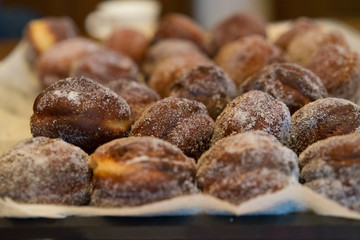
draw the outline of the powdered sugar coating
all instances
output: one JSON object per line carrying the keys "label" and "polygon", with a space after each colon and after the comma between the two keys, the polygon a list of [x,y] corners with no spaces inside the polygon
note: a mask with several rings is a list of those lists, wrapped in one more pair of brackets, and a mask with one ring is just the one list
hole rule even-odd
{"label": "powdered sugar coating", "polygon": [[185,98],[202,102],[206,106],[210,116],[215,120],[225,107],[232,99],[236,97],[236,87],[232,80],[222,71],[222,69],[216,66],[198,66],[182,73],[171,88],[170,96]]}
{"label": "powdered sugar coating", "polygon": [[299,165],[301,169],[300,179],[307,186],[311,188],[315,191],[348,207],[355,210],[360,211],[360,154],[360,133],[353,133],[345,135],[331,137],[319,141],[311,145],[303,152],[299,155]]}
{"label": "powdered sugar coating", "polygon": [[222,47],[219,52],[215,57],[215,61],[230,77],[235,83],[238,86],[248,77],[259,72],[266,65],[278,62],[283,62],[284,58],[282,50],[277,47],[268,41],[264,38],[258,35],[251,35],[242,38],[236,41],[230,43]]}
{"label": "powdered sugar coating", "polygon": [[139,73],[137,64],[130,58],[125,55],[116,52],[112,50],[106,49],[100,49],[85,55],[73,62],[71,69],[70,75],[74,77],[81,77],[83,76],[94,80],[102,84],[106,84],[112,81],[120,79],[127,79],[136,81]]}
{"label": "powdered sugar coating", "polygon": [[131,131],[131,136],[152,136],[166,140],[180,148],[186,155],[196,158],[200,156],[202,152],[208,148],[213,131],[213,121],[207,113],[206,107],[202,103],[182,98],[168,97],[157,102],[145,110],[139,119],[135,123]]}
{"label": "powdered sugar coating", "polygon": [[162,97],[168,97],[170,93],[170,89],[175,82],[177,78],[182,72],[198,66],[211,66],[215,64],[211,60],[207,58],[202,55],[195,53],[185,55],[168,57],[157,63],[154,69],[148,82],[149,87],[153,89]]}
{"label": "powdered sugar coating", "polygon": [[283,143],[288,141],[291,123],[291,117],[288,107],[282,102],[277,100],[267,93],[255,90],[252,90],[236,98],[231,102],[226,107],[216,120],[215,124],[214,133],[211,141],[212,145],[222,138],[246,131],[261,130],[273,135]]}
{"label": "powdered sugar coating", "polygon": [[289,147],[299,154],[308,146],[318,141],[332,136],[343,135],[359,131],[360,127],[360,107],[352,102],[344,99],[336,98],[326,98],[317,100],[306,105],[295,113],[292,117],[292,123],[289,143]]}
{"label": "powdered sugar coating", "polygon": [[343,98],[356,102],[359,98],[360,91],[360,63],[358,54],[347,49],[339,45],[329,44],[320,48],[306,67],[320,77],[324,84],[329,94],[329,96]]}
{"label": "powdered sugar coating", "polygon": [[152,202],[177,196],[196,192],[195,179],[195,174],[196,168],[194,160],[185,156],[177,147],[165,141],[156,138],[148,137],[131,137],[127,138],[114,140],[98,148],[91,156],[91,165],[94,171],[93,183],[94,187],[91,204],[104,207],[115,206],[134,206]]}
{"label": "powdered sugar coating", "polygon": [[146,85],[135,81],[129,81],[126,79],[120,79],[116,81],[113,81],[106,85],[108,87],[115,92],[120,96],[129,104],[131,112],[131,119],[133,123],[138,120],[142,113],[147,107],[161,99],[160,96],[153,90]]}
{"label": "powdered sugar coating", "polygon": [[220,140],[200,157],[197,164],[197,174],[198,186],[205,192],[230,201],[237,204],[241,202],[264,193],[276,191],[290,184],[297,183],[293,180],[298,178],[299,170],[297,164],[297,157],[295,153],[281,144],[276,138],[262,131],[254,131],[250,132],[240,133]]}
{"label": "powdered sugar coating", "polygon": [[274,63],[262,69],[259,74],[256,75],[245,80],[239,87],[239,92],[246,92],[252,90],[260,90],[268,93],[277,99],[283,102],[288,106],[291,113],[293,113],[308,103],[317,99],[327,97],[327,92],[325,87],[320,78],[318,77],[312,72],[298,65],[290,63]]}
{"label": "powdered sugar coating", "polygon": [[103,143],[111,140],[115,138],[127,136],[131,124],[130,117],[130,110],[128,104],[118,95],[109,89],[87,78],[69,78],[59,81],[42,91],[35,101],[33,109],[34,113],[31,118],[31,131],[33,136],[44,136],[52,138],[60,138],[68,142],[78,146],[88,152],[92,152],[97,147]]}
{"label": "powdered sugar coating", "polygon": [[304,184],[308,187],[322,195],[335,201],[353,210],[360,211],[360,180],[358,179],[350,183],[345,183],[336,179],[321,178]]}
{"label": "powdered sugar coating", "polygon": [[58,139],[50,139],[43,137],[37,137],[22,141],[6,152],[0,158],[0,197],[9,197],[16,201],[30,203],[41,203],[75,205],[87,205],[90,199],[91,179],[91,171],[88,165],[89,156],[79,148]]}
{"label": "powdered sugar coating", "polygon": [[289,44],[287,50],[287,60],[290,62],[296,63],[302,66],[307,65],[312,59],[318,50],[322,47],[328,44],[335,44],[340,45],[348,49],[348,45],[342,34],[338,32],[327,32],[320,28],[314,28],[302,34],[298,34]]}
{"label": "powdered sugar coating", "polygon": [[92,40],[80,37],[73,37],[75,38],[70,38],[57,43],[44,53],[39,59],[37,66],[37,72],[44,86],[46,87],[59,80],[69,77],[71,67],[74,61],[79,58],[87,54],[97,50],[101,48],[101,45]]}

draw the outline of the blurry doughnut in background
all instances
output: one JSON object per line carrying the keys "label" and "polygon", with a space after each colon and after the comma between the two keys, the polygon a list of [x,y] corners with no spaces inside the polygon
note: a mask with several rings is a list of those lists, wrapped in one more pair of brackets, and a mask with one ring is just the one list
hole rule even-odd
{"label": "blurry doughnut in background", "polygon": [[140,32],[134,29],[130,28],[118,28],[112,32],[105,42],[105,46],[118,52],[126,55],[134,60],[137,64],[141,64],[145,53],[149,44],[147,38]]}
{"label": "blurry doughnut in background", "polygon": [[27,25],[24,31],[24,38],[27,44],[27,56],[30,63],[35,63],[42,54],[56,43],[69,38],[76,37],[78,33],[77,27],[74,22],[70,17],[48,17],[30,21]]}
{"label": "blurry doughnut in background", "polygon": [[80,37],[72,38],[60,42],[56,44],[46,51],[40,58],[37,64],[37,72],[40,79],[44,87],[49,86],[59,80],[69,77],[71,68],[74,61],[82,57],[87,54],[100,49],[102,46],[98,43],[92,40],[86,38]]}
{"label": "blurry doughnut in background", "polygon": [[211,55],[215,55],[223,46],[229,43],[237,40],[243,37],[250,35],[258,35],[266,37],[266,23],[264,19],[260,16],[253,13],[247,12],[236,12],[227,17],[218,23],[211,32],[211,39],[209,48]]}

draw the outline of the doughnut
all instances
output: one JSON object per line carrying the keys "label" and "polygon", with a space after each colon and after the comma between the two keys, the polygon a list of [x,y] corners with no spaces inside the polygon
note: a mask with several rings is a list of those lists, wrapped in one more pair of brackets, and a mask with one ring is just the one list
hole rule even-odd
{"label": "doughnut", "polygon": [[298,154],[305,150],[310,145],[318,141],[329,137],[347,134],[360,131],[360,107],[352,102],[344,99],[327,97],[327,98],[319,99],[306,105],[293,114],[291,121],[292,122],[288,146]]}
{"label": "doughnut", "polygon": [[150,136],[159,138],[167,141],[178,147],[188,156],[197,159],[209,146],[212,134],[213,134],[213,124],[214,122],[207,112],[206,108],[202,103],[195,101],[182,98],[169,97],[156,102],[145,110],[140,117],[134,124],[131,130],[131,136]]}
{"label": "doughnut", "polygon": [[343,98],[356,102],[359,98],[360,78],[360,66],[358,54],[339,45],[332,44],[328,44],[317,51],[315,55],[306,67],[320,77],[324,84],[330,96],[334,97]]}
{"label": "doughnut", "polygon": [[169,143],[160,139],[149,137],[128,137],[130,138],[117,139],[100,146],[91,156],[90,164],[93,170],[93,192],[91,198],[91,205],[105,207],[113,207],[136,206],[157,201],[171,198],[196,192],[195,180],[196,174],[196,166],[194,160],[185,156],[180,149]]}
{"label": "doughnut", "polygon": [[321,79],[312,72],[298,65],[290,63],[275,63],[264,67],[257,75],[247,78],[239,87],[239,92],[242,93],[252,90],[258,90],[266,92],[287,105],[291,114],[292,114],[305,105],[310,102],[318,99],[327,97],[328,95],[325,87]]}
{"label": "doughnut", "polygon": [[209,59],[201,55],[194,53],[196,54],[169,57],[164,59],[157,64],[156,65],[148,81],[148,85],[153,89],[163,98],[170,96],[170,90],[172,86],[175,82],[178,76],[184,71],[188,70],[197,66],[211,66],[215,64]]}
{"label": "doughnut", "polygon": [[74,61],[71,68],[70,75],[73,77],[81,77],[83,76],[94,80],[104,85],[104,84],[120,79],[128,79],[132,80],[137,81],[137,77],[139,73],[138,67],[136,63],[127,56],[108,49],[99,49],[83,56]]}
{"label": "doughnut", "polygon": [[127,136],[131,125],[129,105],[122,98],[112,91],[90,79],[81,77],[83,78],[69,78],[58,81],[42,91],[35,100],[33,107],[33,113],[30,124],[31,132],[34,137],[41,136],[52,138],[59,138],[74,145],[78,146],[88,153],[92,152],[100,145],[113,139]]}
{"label": "doughnut", "polygon": [[101,48],[99,44],[92,40],[80,37],[76,37],[67,39],[55,44],[50,48],[39,58],[36,69],[40,80],[44,87],[48,87],[53,83],[59,80],[69,77],[70,71],[72,64],[75,60],[80,58],[85,55]]}
{"label": "doughnut", "polygon": [[260,130],[268,133],[276,137],[280,142],[285,143],[288,141],[291,124],[291,116],[289,110],[285,104],[266,93],[256,90],[252,90],[236,98],[228,104],[224,110],[215,121],[214,131],[211,142],[213,146],[216,142],[224,137],[247,131]]}
{"label": "doughnut", "polygon": [[188,40],[194,43],[197,47],[203,51],[206,51],[206,46],[207,42],[205,30],[201,27],[195,22],[187,16],[182,14],[176,13],[168,13],[161,19],[158,25],[156,32],[155,31],[153,42],[159,41],[163,39],[172,38],[176,38]]}
{"label": "doughnut", "polygon": [[51,139],[44,137],[37,137],[21,141],[6,152],[0,158],[0,197],[8,197],[15,201],[25,203],[51,204],[72,205],[86,205],[90,202],[91,184],[91,170],[88,165],[89,157],[84,151],[77,147],[58,139]]}
{"label": "doughnut", "polygon": [[183,39],[172,39],[164,39],[160,41],[155,43],[147,49],[142,67],[143,72],[147,75],[151,75],[157,63],[165,59],[170,57],[177,56],[191,55],[196,54],[203,55],[196,45],[190,41]]}
{"label": "doughnut", "polygon": [[198,186],[204,194],[208,194],[227,201],[234,204],[238,204],[258,196],[268,193],[272,193],[281,189],[291,184],[297,184],[299,172],[296,154],[276,140],[276,138],[262,131],[252,131],[241,133],[221,139],[213,146],[201,156],[197,163],[197,180]]}
{"label": "doughnut", "polygon": [[287,60],[290,62],[296,63],[302,66],[306,66],[311,60],[319,49],[324,46],[328,44],[336,44],[348,48],[348,45],[344,37],[341,33],[337,32],[326,32],[321,29],[315,28],[317,29],[309,30],[302,34],[297,35],[289,44],[286,52]]}
{"label": "doughnut", "polygon": [[222,69],[214,65],[215,66],[199,66],[186,71],[178,77],[176,81],[170,90],[170,96],[195,100],[201,102],[205,105],[210,116],[215,120],[229,102],[236,97],[236,87],[232,80],[224,73]]}
{"label": "doughnut", "polygon": [[266,38],[266,25],[264,19],[258,15],[248,12],[236,12],[227,17],[218,23],[211,32],[212,37],[211,44],[211,51],[214,55],[221,48],[225,45],[229,43],[237,40],[243,37],[250,35],[260,35]]}
{"label": "doughnut", "polygon": [[310,19],[309,19],[305,17],[301,17],[290,23],[289,29],[283,33],[276,39],[275,44],[277,46],[286,51],[289,45],[296,36],[301,35],[307,32],[308,31],[317,30],[321,31],[321,29],[320,25]]}
{"label": "doughnut", "polygon": [[140,32],[134,29],[130,28],[120,28],[115,30],[114,30],[106,40],[105,42],[105,46],[120,53],[128,56],[138,64],[142,62],[143,58],[149,43],[145,36]]}
{"label": "doughnut", "polygon": [[26,26],[24,32],[24,39],[27,44],[27,58],[32,62],[36,62],[40,55],[41,55],[48,49],[58,42],[70,38],[76,37],[78,32],[77,27],[71,18],[67,17],[47,17],[30,21]]}
{"label": "doughnut", "polygon": [[160,100],[160,96],[156,92],[150,88],[145,84],[134,81],[129,81],[122,79],[110,82],[106,86],[112,90],[124,99],[128,104],[130,108],[131,114],[131,119],[133,123],[138,120],[142,113],[147,107]]}
{"label": "doughnut", "polygon": [[300,181],[306,186],[310,188],[324,196],[329,198],[353,210],[360,211],[360,164],[359,160],[360,150],[360,133],[354,133],[345,135],[331,137],[319,141],[311,145],[299,155],[299,165],[301,170],[300,175]]}
{"label": "doughnut", "polygon": [[262,36],[256,35],[251,35],[242,38],[239,40],[230,43],[222,47],[219,51],[215,58],[215,62],[226,72],[235,83],[238,86],[248,77],[258,73],[261,69],[267,65],[278,62],[283,62],[284,58],[282,50],[266,40]]}

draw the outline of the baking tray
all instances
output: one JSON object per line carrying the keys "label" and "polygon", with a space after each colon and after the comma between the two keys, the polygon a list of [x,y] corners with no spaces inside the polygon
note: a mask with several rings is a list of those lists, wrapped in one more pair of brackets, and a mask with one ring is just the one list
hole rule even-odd
{"label": "baking tray", "polygon": [[69,217],[65,219],[47,219],[43,218],[33,219],[20,219],[4,218],[0,219],[0,239],[350,239],[360,239],[360,221],[341,218],[327,217],[306,213],[299,214],[256,216],[222,216],[204,215],[173,217],[93,217],[89,218],[85,217]]}
{"label": "baking tray", "polygon": [[[120,239],[235,239],[360,239],[360,221],[349,219],[315,215],[310,213],[295,213],[297,214],[277,215],[235,216],[203,215],[146,217],[81,217],[73,216],[61,219],[34,218],[30,219],[8,218],[0,218],[0,240],[5,239]],[[354,51],[360,52],[360,40],[358,32],[351,29],[341,23],[328,20],[322,21],[329,28],[343,29]],[[277,24],[272,27],[278,28],[282,24]],[[30,89],[19,83],[25,89]]]}

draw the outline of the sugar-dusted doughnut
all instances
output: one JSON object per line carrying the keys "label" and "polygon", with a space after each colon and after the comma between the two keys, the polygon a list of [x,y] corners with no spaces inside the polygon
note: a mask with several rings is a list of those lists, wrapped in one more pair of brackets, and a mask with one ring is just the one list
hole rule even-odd
{"label": "sugar-dusted doughnut", "polygon": [[160,139],[149,137],[128,137],[130,138],[117,139],[103,145],[98,148],[91,156],[90,164],[93,169],[93,191],[91,201],[91,205],[106,207],[112,207],[135,206],[175,197],[196,192],[195,180],[196,168],[194,160],[185,156],[180,149],[169,143]]}
{"label": "sugar-dusted doughnut", "polygon": [[210,48],[212,54],[215,54],[220,48],[229,43],[237,40],[243,37],[256,34],[261,36],[266,37],[266,27],[265,20],[260,16],[253,13],[247,12],[237,12],[230,15],[218,23],[211,32],[212,39]]}
{"label": "sugar-dusted doughnut", "polygon": [[278,62],[284,62],[284,56],[282,50],[271,43],[261,36],[257,35],[249,35],[238,40],[230,43],[222,47],[219,51],[214,60],[226,72],[235,83],[238,86],[248,77],[258,73],[261,69],[267,65]]}
{"label": "sugar-dusted doughnut", "polygon": [[333,44],[329,44],[319,49],[311,60],[305,67],[315,73],[323,82],[329,94],[329,96],[343,98],[356,102],[359,98],[360,91],[360,66],[359,57],[357,53],[349,50],[339,45]]}
{"label": "sugar-dusted doughnut", "polygon": [[16,201],[26,203],[77,205],[87,205],[90,200],[92,171],[88,165],[89,157],[84,151],[75,146],[58,139],[51,139],[44,137],[37,137],[22,141],[0,156],[0,197],[8,197]]}
{"label": "sugar-dusted doughnut", "polygon": [[168,141],[181,149],[186,155],[197,159],[209,146],[212,134],[213,134],[213,120],[208,114],[205,106],[199,102],[182,98],[168,97],[157,102],[146,109],[138,120],[134,124],[131,131],[131,136],[153,136]]}
{"label": "sugar-dusted doughnut", "polygon": [[295,64],[289,63],[276,63],[267,66],[264,68],[257,74],[245,80],[239,87],[239,92],[242,93],[252,90],[260,90],[266,92],[287,105],[291,113],[292,114],[308,103],[328,96],[326,89],[321,79],[312,72],[307,69]]}
{"label": "sugar-dusted doughnut", "polygon": [[197,182],[199,187],[205,194],[209,194],[235,204],[239,204],[250,199],[267,193],[271,193],[279,190],[291,184],[296,184],[297,182],[299,171],[297,163],[297,157],[295,153],[283,145],[274,137],[262,131],[251,131],[227,137],[219,141],[201,156],[197,164]]}
{"label": "sugar-dusted doughnut", "polygon": [[73,62],[70,73],[71,77],[87,77],[96,81],[104,85],[112,81],[120,79],[127,79],[137,81],[137,79],[139,72],[137,64],[130,58],[123,54],[105,48],[94,51],[79,58]]}
{"label": "sugar-dusted doughnut", "polygon": [[129,81],[126,79],[120,79],[116,81],[109,82],[106,86],[112,90],[124,99],[128,104],[130,108],[131,112],[131,119],[133,123],[138,120],[142,113],[147,107],[160,100],[160,96],[153,90],[146,85],[146,84],[135,81]]}
{"label": "sugar-dusted doughnut", "polygon": [[360,131],[360,107],[352,102],[344,99],[336,98],[326,98],[317,100],[306,105],[293,114],[291,121],[292,122],[289,142],[288,146],[298,154],[305,150],[310,145],[320,140],[334,136],[347,134]]}
{"label": "sugar-dusted doughnut", "polygon": [[299,155],[299,165],[301,170],[300,175],[300,181],[315,191],[345,206],[355,210],[360,211],[360,163],[359,159],[360,151],[360,133],[354,133],[345,135],[331,137],[317,142],[311,145]]}
{"label": "sugar-dusted doughnut", "polygon": [[218,140],[228,136],[247,131],[260,130],[266,132],[275,136],[280,142],[285,143],[288,141],[291,123],[291,116],[289,110],[285,104],[264,92],[256,90],[252,90],[236,98],[230,102],[216,120],[214,129],[214,133],[211,142],[213,146]]}
{"label": "sugar-dusted doughnut", "polygon": [[199,66],[183,72],[177,79],[170,90],[170,96],[185,98],[202,102],[206,107],[211,117],[215,120],[217,117],[223,110],[230,101],[236,97],[236,87],[233,81],[224,73],[222,69],[214,65],[215,66]]}
{"label": "sugar-dusted doughnut", "polygon": [[37,63],[37,73],[44,87],[46,87],[59,80],[69,77],[71,67],[74,61],[85,55],[89,53],[97,50],[101,48],[99,44],[92,40],[81,37],[76,37],[64,40],[55,44],[44,53],[39,59]]}
{"label": "sugar-dusted doughnut", "polygon": [[50,48],[56,43],[66,39],[76,37],[78,32],[77,27],[71,18],[67,17],[47,17],[43,18],[30,21],[26,26],[24,32],[24,38],[27,44],[27,55],[28,59],[32,62],[36,62],[40,55]]}
{"label": "sugar-dusted doughnut", "polygon": [[33,114],[31,118],[31,132],[33,136],[43,136],[51,138],[60,138],[68,142],[80,147],[90,154],[93,151],[100,145],[113,139],[127,136],[131,126],[130,113],[130,109],[128,105],[119,95],[88,78],[68,78],[63,80],[58,81],[42,91],[35,100],[33,108]]}

